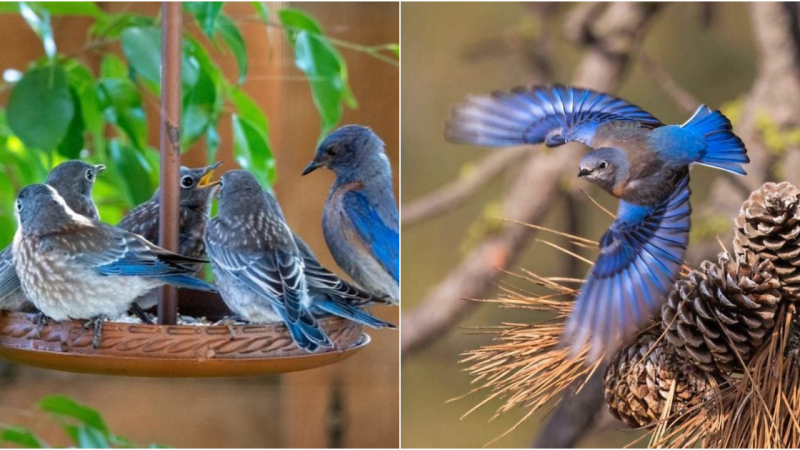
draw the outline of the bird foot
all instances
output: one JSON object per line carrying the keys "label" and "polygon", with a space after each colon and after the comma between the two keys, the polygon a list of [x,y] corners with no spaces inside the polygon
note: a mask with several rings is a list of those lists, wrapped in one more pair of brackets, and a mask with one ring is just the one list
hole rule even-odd
{"label": "bird foot", "polygon": [[100,343],[102,336],[102,327],[103,323],[107,318],[104,316],[98,316],[88,321],[83,325],[84,329],[88,330],[93,327],[93,333],[92,344],[94,349],[98,349],[100,347]]}
{"label": "bird foot", "polygon": [[136,303],[134,303],[131,308],[131,311],[144,323],[149,325],[153,325],[154,323],[152,316],[148,313]]}
{"label": "bird foot", "polygon": [[223,325],[227,327],[231,336],[231,337],[235,337],[236,333],[235,325],[236,326],[238,321],[239,322],[243,320],[237,316],[231,316],[223,319],[216,323],[215,325]]}
{"label": "bird foot", "polygon": [[34,317],[33,321],[35,325],[35,331],[34,335],[37,339],[41,339],[41,333],[44,327],[46,326],[49,319],[43,312],[38,312]]}

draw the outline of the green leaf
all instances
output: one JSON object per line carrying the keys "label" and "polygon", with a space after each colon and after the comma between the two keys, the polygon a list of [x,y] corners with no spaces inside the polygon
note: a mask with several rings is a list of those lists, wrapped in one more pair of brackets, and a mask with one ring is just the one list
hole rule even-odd
{"label": "green leaf", "polygon": [[188,11],[192,14],[201,30],[209,39],[213,40],[217,18],[220,14],[223,4],[222,2],[187,2],[183,4]]}
{"label": "green leaf", "polygon": [[52,16],[84,16],[95,17],[95,18],[103,16],[104,14],[98,7],[95,2],[83,1],[54,1],[52,2],[40,2],[39,4],[49,12]]}
{"label": "green leaf", "polygon": [[269,16],[268,8],[264,2],[259,2],[255,1],[250,3],[256,12],[260,20],[264,22],[268,22]]}
{"label": "green leaf", "polygon": [[90,29],[90,34],[93,38],[100,39],[111,39],[118,38],[123,31],[129,27],[141,27],[152,26],[155,22],[153,17],[129,13],[119,13],[115,14],[107,14],[97,19]]}
{"label": "green leaf", "polygon": [[26,146],[48,151],[54,149],[64,136],[75,113],[74,103],[69,91],[66,74],[63,68],[59,66],[49,66],[33,69],[26,73],[22,80],[16,84],[12,90],[8,104],[8,124],[12,131],[24,142]]}
{"label": "green leaf", "polygon": [[321,26],[314,18],[299,10],[288,8],[278,10],[278,16],[280,21],[287,29],[288,38],[293,45],[296,39],[297,34],[301,31],[307,31],[321,36],[323,33]]}
{"label": "green leaf", "polygon": [[236,60],[239,72],[238,83],[243,83],[246,78],[248,67],[248,61],[245,41],[238,28],[226,15],[220,15],[217,21],[217,29],[226,45],[232,52]]}
{"label": "green leaf", "polygon": [[397,58],[400,58],[400,46],[397,44],[387,44],[386,48],[392,52]]}
{"label": "green leaf", "polygon": [[64,138],[58,146],[58,152],[62,155],[70,159],[79,159],[85,144],[84,137],[84,133],[86,128],[81,107],[81,103],[80,98],[75,89],[70,89],[70,94],[74,103],[75,111]]}
{"label": "green leaf", "polygon": [[251,172],[264,187],[270,187],[276,180],[275,162],[266,135],[251,122],[233,113],[232,117],[234,144],[234,156],[238,164],[243,168]]}
{"label": "green leaf", "polygon": [[211,123],[209,127],[206,130],[206,141],[207,157],[207,161],[211,162],[216,160],[217,153],[220,145],[220,137],[215,123]]}
{"label": "green leaf", "polygon": [[113,163],[114,170],[118,171],[119,177],[116,178],[124,181],[129,206],[130,205],[137,205],[149,200],[153,193],[153,186],[151,186],[151,173],[154,171],[152,167],[142,153],[142,152],[123,144],[118,140],[112,139],[109,144],[110,157]]}
{"label": "green leaf", "polygon": [[216,107],[217,103],[217,88],[209,75],[201,71],[198,81],[187,94],[184,99],[182,122],[182,131],[181,136],[182,144],[182,148],[186,149],[198,139],[202,136],[209,124],[216,121],[219,113]]}
{"label": "green leaf", "polygon": [[56,46],[51,25],[49,12],[37,4],[26,2],[19,2],[19,11],[24,19],[37,35],[42,39],[45,53],[50,59],[54,58],[57,52]]}
{"label": "green leaf", "polygon": [[94,135],[98,136],[103,132],[104,122],[102,113],[98,101],[94,77],[88,68],[75,60],[67,60],[63,64],[67,72],[69,86],[76,92],[79,98],[80,105],[80,109],[86,129]]}
{"label": "green leaf", "polygon": [[60,395],[51,395],[43,398],[38,405],[41,410],[60,416],[72,418],[83,424],[94,428],[104,433],[109,433],[107,425],[99,412],[87,406],[78,403],[68,397]]}
{"label": "green leaf", "polygon": [[128,69],[124,61],[120,58],[112,53],[106,53],[101,61],[100,74],[100,78],[127,78],[128,74]]}
{"label": "green leaf", "polygon": [[144,150],[147,146],[147,125],[145,113],[143,108],[140,94],[134,83],[127,79],[105,79],[98,82],[98,95],[100,102],[100,106],[103,111],[107,121],[120,127],[126,134],[137,148]]}
{"label": "green leaf", "polygon": [[229,92],[229,95],[239,115],[253,123],[258,128],[263,131],[265,135],[269,135],[269,129],[267,117],[256,102],[246,93],[241,89],[237,87],[232,87]]}
{"label": "green leaf", "polygon": [[32,431],[19,427],[10,427],[3,429],[0,433],[0,441],[3,441],[19,445],[20,447],[27,448],[43,448],[47,447]]}
{"label": "green leaf", "polygon": [[78,448],[91,449],[110,448],[110,444],[107,437],[106,433],[93,427],[87,426],[80,426],[77,430],[77,439],[76,444]]}
{"label": "green leaf", "polygon": [[348,96],[352,98],[346,80],[346,72],[343,61],[333,46],[325,39],[317,35],[302,31],[296,34],[295,49],[295,65],[306,74],[311,88],[313,100],[322,120],[322,135],[328,134],[340,120],[342,115],[342,103]]}
{"label": "green leaf", "polygon": [[[161,30],[157,27],[128,27],[121,33],[121,40],[123,51],[131,66],[136,73],[156,87],[161,85]],[[187,57],[184,50],[181,61],[181,79],[184,89],[196,83],[199,75],[198,63]],[[159,94],[160,89],[156,88],[156,94]]]}

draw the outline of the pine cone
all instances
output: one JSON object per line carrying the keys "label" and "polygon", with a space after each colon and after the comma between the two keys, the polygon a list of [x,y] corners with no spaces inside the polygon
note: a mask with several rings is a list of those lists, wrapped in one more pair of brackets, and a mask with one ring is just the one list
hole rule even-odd
{"label": "pine cone", "polygon": [[780,279],[785,298],[793,300],[800,299],[800,242],[796,241],[800,233],[800,210],[798,206],[798,188],[786,181],[778,184],[769,182],[753,192],[743,204],[739,214],[735,219],[736,231],[734,246],[737,256],[749,249],[761,257],[773,261],[776,276]]}
{"label": "pine cone", "polygon": [[700,269],[691,271],[687,279],[679,280],[662,308],[661,321],[669,341],[681,356],[702,369],[711,372],[717,371],[726,374],[743,368],[733,346],[746,364],[773,328],[776,310],[781,297],[778,279],[773,277],[772,266],[769,260],[761,259],[751,252],[747,252],[735,262],[728,253],[723,252],[718,255],[719,261],[716,265],[709,261],[702,262]]}
{"label": "pine cone", "polygon": [[671,420],[677,418],[673,414],[679,413],[704,402],[714,394],[709,381],[710,376],[684,360],[676,353],[671,345],[663,339],[657,343],[659,336],[647,331],[638,337],[636,342],[619,350],[612,358],[604,376],[604,386],[605,398],[612,414],[629,426],[634,428],[654,425],[661,417],[673,383],[675,381],[675,392],[671,409]]}

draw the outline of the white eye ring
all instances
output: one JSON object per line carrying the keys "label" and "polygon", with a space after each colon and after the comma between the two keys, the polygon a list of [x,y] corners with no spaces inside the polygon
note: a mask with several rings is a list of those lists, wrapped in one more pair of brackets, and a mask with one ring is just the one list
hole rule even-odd
{"label": "white eye ring", "polygon": [[191,188],[194,184],[194,179],[190,176],[188,175],[181,178],[181,187],[184,188]]}
{"label": "white eye ring", "polygon": [[603,170],[607,168],[608,167],[608,163],[606,161],[602,161],[598,164],[598,168],[601,170]]}
{"label": "white eye ring", "polygon": [[85,173],[85,177],[88,181],[92,182],[94,179],[94,171],[91,169],[87,169]]}

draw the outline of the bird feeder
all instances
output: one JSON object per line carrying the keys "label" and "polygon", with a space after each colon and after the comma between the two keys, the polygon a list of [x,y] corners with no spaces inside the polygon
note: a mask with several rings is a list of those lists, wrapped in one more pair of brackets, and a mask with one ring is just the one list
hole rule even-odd
{"label": "bird feeder", "polygon": [[[284,324],[245,325],[177,325],[179,303],[184,314],[194,317],[205,317],[212,321],[221,319],[229,312],[218,294],[179,289],[169,286],[162,289],[158,306],[158,325],[106,321],[102,325],[102,338],[97,349],[92,344],[94,331],[86,328],[83,321],[51,322],[37,333],[33,314],[0,311],[0,356],[22,364],[63,371],[112,375],[166,377],[204,377],[245,376],[306,370],[339,362],[351,356],[371,342],[361,325],[338,317],[327,317],[319,320],[320,325],[335,344],[335,349],[312,353],[296,347]],[[162,7],[162,85],[160,143],[161,186],[160,217],[160,246],[174,252],[179,250],[179,208],[180,132],[182,3],[163,2]]]}

